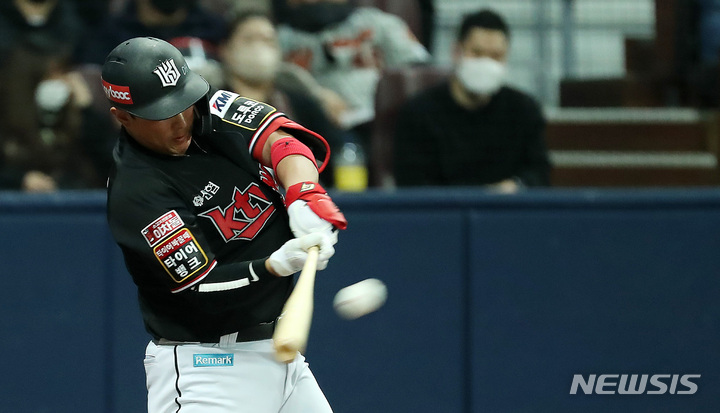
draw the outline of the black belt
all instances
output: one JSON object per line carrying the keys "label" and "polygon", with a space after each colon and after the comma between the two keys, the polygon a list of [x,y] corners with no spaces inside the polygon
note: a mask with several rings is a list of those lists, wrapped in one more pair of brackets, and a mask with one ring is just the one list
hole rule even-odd
{"label": "black belt", "polygon": [[237,332],[238,333],[235,342],[243,342],[263,340],[272,338],[274,332],[275,324],[276,323],[272,322],[250,327]]}
{"label": "black belt", "polygon": [[[246,328],[237,332],[237,337],[235,338],[235,342],[248,342],[268,339],[272,338],[274,332],[275,324],[274,322],[270,323],[266,323]],[[158,345],[171,345],[191,343],[218,343],[222,340],[219,338],[212,340],[188,341],[178,341],[161,338],[153,340],[154,343]]]}

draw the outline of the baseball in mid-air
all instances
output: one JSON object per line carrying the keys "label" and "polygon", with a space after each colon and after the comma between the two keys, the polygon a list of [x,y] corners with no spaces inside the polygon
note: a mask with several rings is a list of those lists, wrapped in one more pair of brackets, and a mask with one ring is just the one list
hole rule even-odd
{"label": "baseball in mid-air", "polygon": [[379,309],[385,302],[387,298],[387,287],[380,279],[370,278],[346,287],[338,291],[334,298],[334,307],[338,315],[343,318],[349,320],[356,319]]}

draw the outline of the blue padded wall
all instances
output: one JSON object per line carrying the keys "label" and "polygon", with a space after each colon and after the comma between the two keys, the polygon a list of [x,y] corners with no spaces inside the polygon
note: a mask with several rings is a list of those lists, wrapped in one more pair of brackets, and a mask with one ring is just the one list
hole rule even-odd
{"label": "blue padded wall", "polygon": [[[340,234],[337,252],[327,270],[318,274],[315,318],[308,350],[308,358],[315,375],[337,412],[381,412],[401,411],[416,412],[429,411],[462,412],[464,407],[464,259],[464,218],[457,212],[448,213],[439,220],[436,210],[399,211],[394,208],[355,208],[351,203],[341,202],[349,223],[348,230]],[[333,313],[332,300],[338,289],[366,278],[380,278],[388,286],[388,302],[381,311],[353,321],[342,320]]]}
{"label": "blue padded wall", "polygon": [[[718,266],[720,215],[717,211],[680,208],[665,209],[657,205],[627,211],[616,206],[550,212],[517,210],[487,214],[479,210],[472,218],[471,250],[477,251],[471,263],[472,330],[473,411],[591,412],[628,411],[676,412],[681,411],[712,411],[720,406],[716,388],[720,371],[717,334],[720,321]],[[573,374],[701,374],[698,393],[693,395],[569,395]]]}
{"label": "blue padded wall", "polygon": [[[549,190],[506,196],[471,190],[431,189],[332,195],[350,221],[348,230],[341,233],[336,255],[317,279],[315,315],[306,357],[336,412],[458,412],[717,412],[720,381],[720,276],[720,190],[631,191]],[[40,196],[0,193],[0,232],[4,240],[0,253],[3,278],[0,352],[5,356],[0,384],[4,412],[136,412],[145,410],[143,352],[149,338],[143,329],[133,284],[105,225],[104,193],[68,193]],[[569,394],[574,374],[700,374],[697,394],[625,395]],[[389,288],[388,303],[379,311],[354,321],[341,320],[332,310],[332,297],[341,287],[371,277],[383,279]]]}
{"label": "blue padded wall", "polygon": [[3,241],[0,256],[3,276],[0,300],[2,304],[0,352],[4,359],[0,381],[2,404],[0,410],[10,412],[66,412],[77,411],[98,412],[107,410],[107,371],[112,358],[105,350],[109,329],[105,304],[108,278],[106,241],[101,208],[87,207],[82,202],[69,208],[43,207],[44,199],[36,205],[33,198],[9,201],[0,210],[0,229]]}

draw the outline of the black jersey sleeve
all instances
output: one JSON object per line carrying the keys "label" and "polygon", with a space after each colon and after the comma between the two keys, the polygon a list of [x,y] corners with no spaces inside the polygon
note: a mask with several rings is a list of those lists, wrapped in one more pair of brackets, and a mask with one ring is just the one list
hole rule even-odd
{"label": "black jersey sleeve", "polygon": [[316,157],[319,171],[323,170],[329,161],[330,153],[330,147],[326,140],[319,134],[310,130],[290,119],[284,114],[269,104],[244,97],[232,92],[224,90],[219,90],[214,93],[209,101],[209,111],[211,115],[217,117],[220,123],[219,127],[225,131],[234,130],[242,132],[238,135],[246,137],[243,143],[251,155],[255,160],[260,161],[263,148],[270,135],[279,129],[285,130],[311,149]]}

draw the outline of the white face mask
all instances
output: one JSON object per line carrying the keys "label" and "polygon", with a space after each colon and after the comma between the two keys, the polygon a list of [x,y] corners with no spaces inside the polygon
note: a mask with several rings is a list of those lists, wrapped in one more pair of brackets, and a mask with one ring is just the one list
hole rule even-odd
{"label": "white face mask", "polygon": [[255,42],[237,48],[230,54],[228,64],[231,72],[249,82],[262,82],[274,79],[276,73],[281,62],[281,57],[280,50],[275,47],[271,47],[259,42]]}
{"label": "white face mask", "polygon": [[26,21],[30,26],[35,27],[39,27],[44,26],[47,22],[49,18],[49,14],[29,14],[25,16]]}
{"label": "white face mask", "polygon": [[61,110],[66,105],[70,98],[71,92],[69,85],[65,81],[58,79],[47,79],[41,81],[38,85],[35,91],[35,101],[37,106],[45,111],[52,112],[56,112]]}
{"label": "white face mask", "polygon": [[497,92],[502,86],[505,80],[506,68],[505,64],[499,62],[493,59],[487,57],[475,58],[462,57],[456,69],[456,74],[461,83],[469,92],[480,95],[490,96]]}

